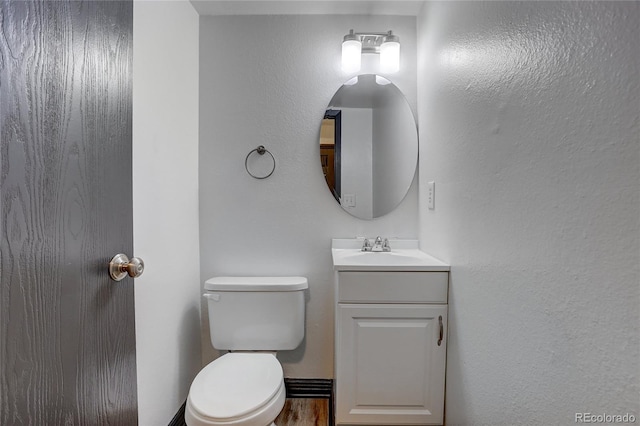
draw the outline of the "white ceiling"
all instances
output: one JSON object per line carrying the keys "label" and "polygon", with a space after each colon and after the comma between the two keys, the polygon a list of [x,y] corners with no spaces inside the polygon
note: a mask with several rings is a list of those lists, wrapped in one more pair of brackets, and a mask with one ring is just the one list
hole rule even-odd
{"label": "white ceiling", "polygon": [[393,0],[381,1],[347,0],[338,1],[332,0],[282,0],[278,1],[266,0],[189,0],[200,15],[317,15],[332,14],[391,15],[418,16],[424,2],[420,0],[399,1]]}

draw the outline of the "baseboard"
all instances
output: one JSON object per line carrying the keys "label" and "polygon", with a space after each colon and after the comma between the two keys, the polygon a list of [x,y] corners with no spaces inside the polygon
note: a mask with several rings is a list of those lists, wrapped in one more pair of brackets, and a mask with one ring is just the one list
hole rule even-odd
{"label": "baseboard", "polygon": [[[309,379],[285,378],[286,396],[288,398],[328,399],[329,411],[329,426],[334,426],[334,414],[333,379]],[[186,400],[171,421],[168,426],[186,426],[184,418]]]}
{"label": "baseboard", "polygon": [[284,380],[287,393],[287,397],[294,398],[332,398],[333,392],[333,379],[310,379],[286,378]]}

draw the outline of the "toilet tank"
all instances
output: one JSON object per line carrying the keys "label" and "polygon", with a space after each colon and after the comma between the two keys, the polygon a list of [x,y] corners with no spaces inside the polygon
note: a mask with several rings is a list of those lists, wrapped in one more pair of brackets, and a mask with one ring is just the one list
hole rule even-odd
{"label": "toilet tank", "polygon": [[305,321],[305,290],[309,287],[306,277],[215,277],[205,281],[205,292],[204,296],[207,300],[211,340],[214,348],[222,350],[292,350],[299,346],[304,337]]}

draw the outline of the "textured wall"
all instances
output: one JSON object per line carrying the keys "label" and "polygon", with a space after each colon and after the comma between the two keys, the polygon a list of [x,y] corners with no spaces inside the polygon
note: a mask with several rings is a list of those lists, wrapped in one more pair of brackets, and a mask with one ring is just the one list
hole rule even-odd
{"label": "textured wall", "polygon": [[[450,332],[447,372],[447,425],[574,424],[574,412],[639,414],[639,352],[640,160],[639,155],[640,3],[556,2],[428,3],[418,21],[418,56],[420,151],[420,238],[422,248],[451,263]],[[436,210],[426,210],[426,181],[436,180]]]}
{"label": "textured wall", "polygon": [[[298,350],[278,354],[283,363],[286,375],[292,377],[331,377],[333,373],[333,274],[330,253],[330,238],[361,235],[411,237],[417,236],[417,191],[414,187],[398,209],[387,216],[371,221],[359,220],[344,212],[335,201],[326,186],[319,159],[319,132],[324,111],[335,92],[348,77],[340,69],[341,38],[352,28],[363,31],[384,31],[392,28],[402,40],[402,72],[389,78],[405,93],[414,109],[416,104],[415,17],[313,16],[225,16],[221,17],[200,17],[200,214],[201,281],[216,275],[303,275],[309,278],[307,309],[306,339]],[[266,180],[253,180],[244,169],[245,155],[263,143],[277,159],[277,170]],[[210,361],[216,355],[210,344],[207,314],[204,308],[202,325],[204,361]],[[375,72],[365,61],[363,72]]]}
{"label": "textured wall", "polygon": [[134,253],[146,261],[145,275],[135,280],[136,323],[139,424],[143,426],[167,425],[186,398],[191,382],[201,365],[199,306],[198,158],[198,15],[188,1],[135,1],[134,6],[134,26],[133,145]]}

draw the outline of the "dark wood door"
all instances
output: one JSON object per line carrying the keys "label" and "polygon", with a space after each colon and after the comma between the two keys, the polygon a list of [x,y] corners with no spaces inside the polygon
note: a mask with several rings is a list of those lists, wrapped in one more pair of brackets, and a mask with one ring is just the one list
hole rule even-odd
{"label": "dark wood door", "polygon": [[324,176],[327,184],[332,191],[335,189],[335,171],[334,162],[335,144],[321,144],[320,149],[321,163]]}
{"label": "dark wood door", "polygon": [[106,267],[111,257],[120,252],[132,255],[132,199],[131,176],[132,105],[132,1],[22,1],[0,0],[0,246],[0,425],[129,425],[137,423],[133,281],[129,278],[116,283],[109,278]]}

